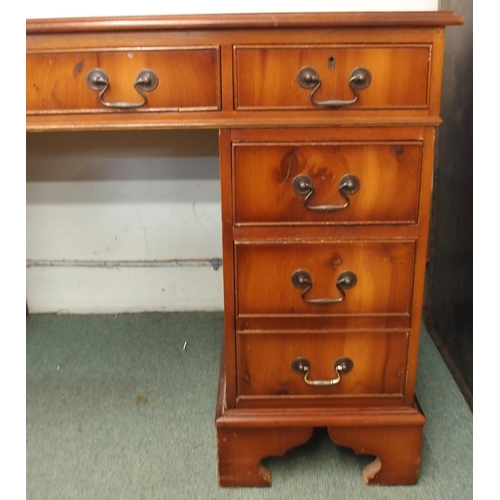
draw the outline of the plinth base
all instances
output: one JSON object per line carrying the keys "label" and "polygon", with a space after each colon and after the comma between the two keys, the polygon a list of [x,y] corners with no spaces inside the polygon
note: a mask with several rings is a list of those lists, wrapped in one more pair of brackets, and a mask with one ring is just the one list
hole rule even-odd
{"label": "plinth base", "polygon": [[219,485],[223,487],[262,487],[271,485],[271,473],[260,461],[266,457],[283,455],[290,449],[306,443],[311,438],[314,427],[326,427],[333,443],[353,449],[357,454],[373,455],[377,458],[363,470],[363,481],[370,485],[406,485],[415,484],[418,478],[423,427],[426,420],[416,400],[414,407],[394,408],[332,408],[310,409],[293,408],[279,409],[225,409],[224,384],[220,383],[216,420],[218,447],[218,463]]}

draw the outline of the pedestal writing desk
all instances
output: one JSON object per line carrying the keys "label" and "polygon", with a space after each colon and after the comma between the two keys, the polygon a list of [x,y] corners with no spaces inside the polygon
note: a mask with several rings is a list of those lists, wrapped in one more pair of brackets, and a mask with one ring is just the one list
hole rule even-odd
{"label": "pedestal writing desk", "polygon": [[216,417],[219,481],[222,486],[269,486],[270,473],[259,461],[270,455],[279,455],[309,439],[314,427],[326,427],[333,442],[378,457],[364,472],[365,482],[376,484],[410,484],[417,481],[424,416],[414,396],[429,220],[435,129],[438,125],[445,25],[460,24],[463,19],[449,12],[418,13],[360,13],[190,16],[178,17],[35,20],[27,21],[27,131],[48,131],[186,128],[218,128],[221,181],[224,288],[224,342]]}

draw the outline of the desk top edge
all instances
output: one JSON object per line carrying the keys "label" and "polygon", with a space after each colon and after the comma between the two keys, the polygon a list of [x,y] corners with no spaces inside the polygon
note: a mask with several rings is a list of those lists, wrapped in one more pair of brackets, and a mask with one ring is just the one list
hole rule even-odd
{"label": "desk top edge", "polygon": [[302,13],[252,14],[225,14],[203,15],[157,16],[84,18],[30,19],[26,21],[26,35],[67,33],[126,31],[185,30],[288,28],[363,27],[427,27],[453,25],[461,25],[464,21],[462,17],[450,11],[430,11],[428,12],[366,12]]}

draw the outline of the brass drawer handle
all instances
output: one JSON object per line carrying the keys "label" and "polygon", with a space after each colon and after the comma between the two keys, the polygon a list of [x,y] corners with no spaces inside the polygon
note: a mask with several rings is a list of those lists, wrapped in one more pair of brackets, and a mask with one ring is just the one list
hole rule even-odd
{"label": "brass drawer handle", "polygon": [[321,205],[313,206],[308,204],[309,198],[314,194],[315,188],[309,176],[305,175],[300,175],[295,178],[292,185],[294,192],[301,196],[305,196],[303,202],[305,207],[310,210],[326,212],[342,210],[348,207],[350,203],[350,198],[346,195],[356,193],[360,186],[360,182],[358,178],[351,174],[343,176],[340,181],[338,189],[341,196],[345,199],[345,203],[342,205]]}
{"label": "brass drawer handle", "polygon": [[306,270],[296,270],[291,277],[292,284],[297,288],[304,289],[301,296],[303,301],[309,304],[328,305],[342,302],[346,297],[345,289],[353,288],[357,282],[357,277],[353,272],[349,271],[342,272],[339,276],[336,282],[336,286],[341,294],[341,297],[335,298],[316,298],[310,299],[305,296],[312,287],[313,285],[310,275]]}
{"label": "brass drawer handle", "polygon": [[102,105],[106,107],[123,109],[138,108],[142,106],[147,102],[147,98],[144,92],[149,92],[155,89],[158,84],[158,77],[153,71],[145,69],[140,72],[136,79],[134,86],[136,90],[143,98],[142,102],[137,103],[123,102],[118,102],[112,103],[103,100],[103,96],[109,87],[110,83],[108,77],[104,71],[98,68],[95,68],[88,73],[86,81],[91,90],[99,92],[99,100]]}
{"label": "brass drawer handle", "polygon": [[319,101],[315,100],[314,95],[322,84],[317,71],[311,67],[304,67],[299,72],[297,76],[297,80],[300,86],[307,89],[312,88],[310,99],[314,105],[330,108],[338,108],[356,103],[359,98],[358,90],[361,90],[365,88],[371,83],[372,77],[370,71],[365,68],[357,68],[352,71],[348,83],[354,93],[354,98],[350,100],[335,100]]}
{"label": "brass drawer handle", "polygon": [[334,367],[337,377],[330,380],[309,380],[308,377],[310,370],[310,366],[311,364],[309,360],[305,358],[299,357],[292,362],[292,370],[296,373],[303,375],[304,380],[308,385],[315,386],[327,386],[339,384],[341,380],[341,374],[349,373],[353,368],[353,361],[349,358],[344,357],[340,358],[334,363]]}

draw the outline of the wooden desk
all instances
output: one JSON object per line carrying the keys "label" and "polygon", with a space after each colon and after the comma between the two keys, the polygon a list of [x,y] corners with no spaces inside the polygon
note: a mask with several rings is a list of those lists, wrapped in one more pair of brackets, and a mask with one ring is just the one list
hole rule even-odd
{"label": "wooden desk", "polygon": [[269,486],[270,474],[260,462],[265,456],[278,455],[308,440],[315,426],[327,427],[333,442],[378,457],[363,473],[369,484],[411,484],[417,481],[424,416],[414,396],[430,206],[435,128],[440,123],[439,112],[445,25],[461,24],[463,19],[449,12],[385,13],[245,15],[27,21],[27,131],[193,128],[219,128],[223,240],[225,328],[216,419],[219,461],[219,481],[222,486]]}

